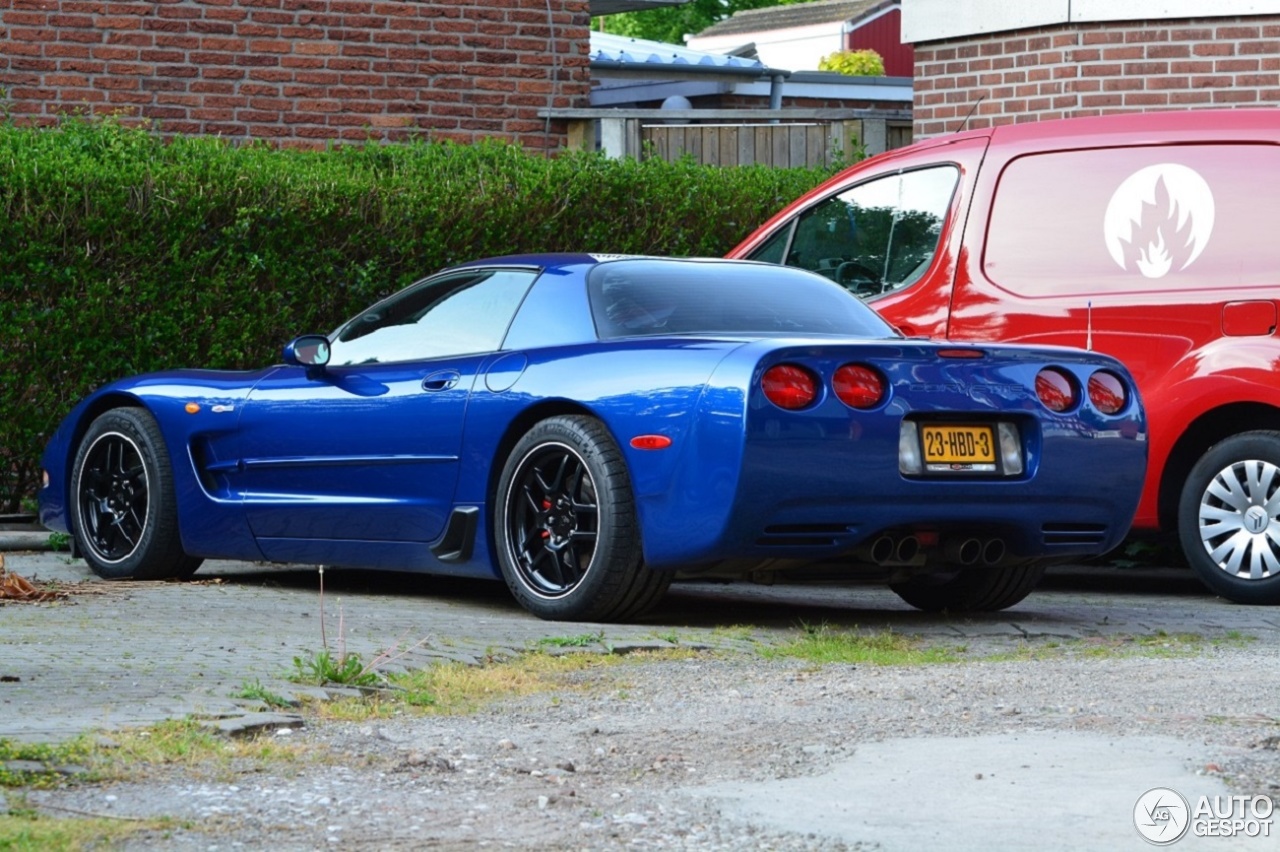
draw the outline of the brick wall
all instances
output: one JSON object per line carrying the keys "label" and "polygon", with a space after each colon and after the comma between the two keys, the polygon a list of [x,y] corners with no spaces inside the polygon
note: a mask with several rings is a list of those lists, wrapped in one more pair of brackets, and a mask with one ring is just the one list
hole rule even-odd
{"label": "brick wall", "polygon": [[484,136],[518,140],[531,147],[558,147],[565,142],[563,122],[548,124],[536,114],[543,109],[589,106],[588,0],[453,0],[444,3],[409,0],[165,0],[158,2],[6,0],[0,4],[0,87],[7,91],[5,107],[20,121],[51,125],[63,114],[120,115],[125,121],[152,120],[165,133],[264,139],[288,145],[321,145],[332,140],[403,139],[421,135],[467,142]]}
{"label": "brick wall", "polygon": [[968,128],[1063,117],[1205,107],[1280,106],[1280,16],[1244,16],[1167,21],[1064,25],[916,44],[915,57],[914,120],[917,139],[958,130],[971,110]]}

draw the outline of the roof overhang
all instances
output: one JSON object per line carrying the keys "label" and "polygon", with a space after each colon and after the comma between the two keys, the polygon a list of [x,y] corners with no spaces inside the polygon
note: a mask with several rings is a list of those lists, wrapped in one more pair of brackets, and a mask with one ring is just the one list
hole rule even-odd
{"label": "roof overhang", "polygon": [[628,12],[641,11],[656,8],[683,5],[690,0],[589,0],[589,12],[592,17]]}

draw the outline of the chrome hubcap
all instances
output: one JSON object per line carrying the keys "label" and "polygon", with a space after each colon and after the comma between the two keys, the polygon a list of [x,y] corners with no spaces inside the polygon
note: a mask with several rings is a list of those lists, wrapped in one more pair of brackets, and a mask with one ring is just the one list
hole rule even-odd
{"label": "chrome hubcap", "polygon": [[1261,580],[1280,574],[1280,468],[1268,462],[1246,459],[1220,471],[1209,484],[1201,498],[1199,512],[1199,535],[1208,555],[1219,568],[1232,577],[1249,580]]}

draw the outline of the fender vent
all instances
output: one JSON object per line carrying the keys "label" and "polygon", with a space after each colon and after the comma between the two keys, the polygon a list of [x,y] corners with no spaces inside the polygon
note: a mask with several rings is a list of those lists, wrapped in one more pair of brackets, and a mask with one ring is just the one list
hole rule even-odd
{"label": "fender vent", "polygon": [[1101,544],[1107,537],[1109,527],[1104,524],[1056,523],[1047,523],[1042,526],[1043,542],[1047,545],[1068,545]]}

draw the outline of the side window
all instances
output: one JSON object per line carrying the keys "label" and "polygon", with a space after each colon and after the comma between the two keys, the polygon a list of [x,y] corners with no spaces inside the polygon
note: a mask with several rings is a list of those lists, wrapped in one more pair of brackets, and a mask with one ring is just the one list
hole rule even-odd
{"label": "side window", "polygon": [[[798,218],[784,264],[818,272],[862,296],[876,295],[911,285],[924,274],[936,254],[943,226],[959,176],[958,168],[949,165],[896,174],[868,181],[817,204]],[[768,260],[761,255],[776,250],[777,235],[754,254],[753,259]]]}
{"label": "side window", "polygon": [[537,273],[530,270],[488,270],[473,270],[421,282],[384,300],[348,322],[336,333],[332,342],[331,365],[338,366],[409,361],[497,350],[516,311]]}

